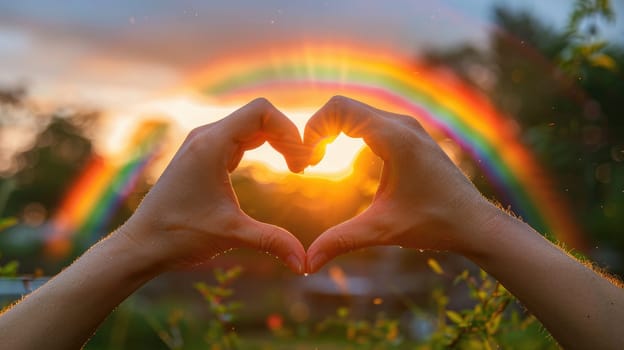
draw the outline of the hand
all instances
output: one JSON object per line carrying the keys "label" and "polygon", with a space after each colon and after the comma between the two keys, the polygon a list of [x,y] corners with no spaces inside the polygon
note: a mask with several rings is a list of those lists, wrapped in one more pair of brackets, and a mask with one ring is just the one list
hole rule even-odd
{"label": "hand", "polygon": [[118,232],[126,237],[162,270],[179,265],[197,264],[228,250],[240,247],[251,247],[277,256],[296,273],[304,273],[305,251],[298,239],[284,229],[254,220],[241,210],[231,185],[228,171],[234,171],[246,150],[255,148],[267,141],[284,156],[291,171],[298,172],[303,171],[310,154],[302,143],[298,130],[294,124],[265,99],[256,99],[220,121],[197,128],[190,133],[158,181],[147,195],[131,218]]}
{"label": "hand", "polygon": [[[564,348],[620,348],[624,340],[619,325],[624,324],[624,295],[623,290],[551,244],[525,224],[502,212],[486,201],[414,119],[378,110],[348,98],[336,97],[315,114],[306,127],[304,146],[294,125],[264,99],[255,100],[221,121],[196,129],[188,137],[166,170],[130,220],[113,234],[99,242],[53,279],[0,315],[0,344],[11,349],[57,349],[80,348],[106,316],[135,290],[166,268],[185,263],[199,263],[216,254],[235,247],[247,246],[276,254],[296,272],[303,272],[305,252],[298,240],[285,230],[253,220],[240,211],[227,172],[235,168],[246,150],[268,141],[285,156],[291,170],[299,171],[311,160],[314,164],[323,157],[323,147],[317,147],[310,160],[310,146],[317,146],[322,139],[335,136],[342,131],[353,137],[361,137],[385,162],[378,192],[370,208],[358,216],[323,233],[308,249],[308,271],[316,271],[332,257],[353,249],[375,245],[396,245],[424,249],[447,249],[466,255],[495,277],[533,312]],[[53,325],[56,336],[48,336]]]}
{"label": "hand", "polygon": [[360,248],[379,245],[399,245],[405,247],[423,249],[446,250],[467,254],[476,243],[461,233],[464,228],[476,225],[484,225],[498,210],[485,199],[414,118],[383,111],[351,99],[339,96],[333,98],[308,121],[304,134],[304,143],[314,149],[310,163],[317,164],[324,155],[323,139],[336,137],[341,132],[352,137],[360,137],[385,162],[378,190],[370,207],[358,216],[329,229],[318,237],[309,248],[307,255],[309,272],[314,272],[337,255]]}

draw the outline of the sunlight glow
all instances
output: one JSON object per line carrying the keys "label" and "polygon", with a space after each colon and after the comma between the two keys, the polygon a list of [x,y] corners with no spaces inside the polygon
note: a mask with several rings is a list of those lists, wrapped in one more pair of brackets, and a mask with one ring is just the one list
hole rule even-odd
{"label": "sunlight glow", "polygon": [[[364,145],[362,139],[356,139],[340,134],[335,140],[326,146],[326,154],[319,164],[305,169],[303,176],[320,177],[334,179],[340,179],[350,174],[352,170],[353,161]],[[276,172],[287,172],[289,171],[285,161],[281,155],[271,148],[269,144],[266,143],[257,149],[246,152],[243,160],[260,162],[266,165]],[[302,135],[306,124],[309,118],[313,115],[314,111],[310,110],[290,110],[284,109],[283,111],[293,122],[298,128]]]}
{"label": "sunlight glow", "polygon": [[[364,145],[361,139],[354,139],[341,134],[331,143],[327,145],[325,157],[319,164],[305,169],[303,176],[321,177],[338,180],[347,176],[351,173],[354,160],[357,155]],[[289,171],[285,161],[281,155],[271,148],[269,144],[265,144],[254,150],[248,151],[243,158],[245,162],[260,162],[277,172],[287,172]]]}
{"label": "sunlight glow", "polygon": [[[102,139],[98,140],[98,145],[106,154],[113,155],[120,152],[120,145],[124,144],[123,140],[127,138],[130,131],[143,120],[152,119],[156,116],[160,119],[167,119],[174,123],[179,131],[175,136],[178,140],[172,143],[172,147],[179,145],[188,132],[194,128],[223,118],[241,106],[213,106],[200,99],[195,99],[189,95],[163,97],[162,99],[150,101],[116,113],[112,114],[103,127]],[[351,173],[354,159],[364,145],[363,140],[351,138],[341,134],[331,143],[326,146],[326,154],[322,161],[315,166],[307,168],[303,175],[333,179],[337,180],[343,178]],[[248,164],[254,162],[261,163],[277,173],[290,172],[283,157],[267,143],[260,147],[245,153],[242,164]],[[293,122],[298,128],[302,136],[306,123],[315,111],[311,110],[297,110],[281,109]]]}

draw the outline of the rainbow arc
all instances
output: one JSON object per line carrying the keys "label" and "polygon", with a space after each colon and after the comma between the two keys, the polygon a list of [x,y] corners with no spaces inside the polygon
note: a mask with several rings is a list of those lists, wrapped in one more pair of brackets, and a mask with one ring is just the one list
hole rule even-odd
{"label": "rainbow arc", "polygon": [[[333,95],[341,94],[360,100],[377,107],[415,117],[431,132],[440,133],[456,142],[471,156],[497,190],[501,201],[509,204],[512,210],[541,232],[551,234],[572,247],[583,248],[584,240],[569,212],[566,201],[555,190],[547,173],[539,164],[532,153],[520,140],[517,124],[494,107],[487,97],[448,70],[430,66],[419,60],[369,48],[342,44],[338,45],[314,45],[274,51],[257,49],[252,52],[215,60],[195,74],[183,87],[184,92],[202,95],[208,103],[227,106],[243,104],[254,98],[261,96],[268,98],[280,108],[316,110]],[[119,165],[109,159],[93,158],[67,193],[46,234],[46,248],[55,255],[65,255],[70,247],[73,235],[93,235],[101,230],[133,188],[138,177],[159,153],[161,140],[167,125],[160,122],[147,122],[140,126],[124,153],[128,158]]]}
{"label": "rainbow arc", "polygon": [[497,110],[484,94],[460,79],[449,70],[431,66],[419,60],[385,52],[380,53],[371,48],[343,45],[307,45],[302,47],[273,50],[259,50],[214,61],[194,75],[186,87],[206,98],[210,103],[227,105],[240,104],[259,96],[266,97],[281,108],[318,108],[333,95],[340,94],[364,101],[379,108],[410,115],[418,119],[429,131],[441,133],[457,142],[476,162],[499,193],[501,201],[508,203],[513,211],[542,233],[552,234],[572,247],[583,248],[583,238],[569,212],[566,201],[555,191],[550,178],[529,149],[520,141],[518,126],[513,120]]}
{"label": "rainbow arc", "polygon": [[119,160],[96,155],[91,158],[67,192],[59,208],[52,219],[44,236],[46,252],[52,256],[61,257],[67,255],[72,247],[72,240],[77,236],[83,236],[89,239],[98,238],[105,226],[134,188],[140,176],[146,168],[160,153],[161,140],[168,127],[166,123],[159,121],[145,121],[138,126],[121,154],[123,158]]}

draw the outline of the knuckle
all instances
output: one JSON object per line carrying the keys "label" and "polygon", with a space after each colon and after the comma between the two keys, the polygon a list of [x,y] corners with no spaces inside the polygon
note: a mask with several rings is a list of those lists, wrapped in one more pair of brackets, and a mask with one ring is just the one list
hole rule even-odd
{"label": "knuckle", "polygon": [[187,142],[191,142],[208,137],[210,137],[208,135],[212,133],[214,128],[215,128],[217,122],[213,123],[212,123],[197,127],[191,130],[188,134],[185,141]]}
{"label": "knuckle", "polygon": [[204,130],[203,127],[196,127],[189,132],[187,136],[186,141],[189,142],[195,139],[199,138],[203,130]]}
{"label": "knuckle", "polygon": [[411,116],[402,114],[397,114],[396,119],[400,121],[405,127],[411,128],[415,130],[424,131],[424,129],[420,122],[415,118]]}
{"label": "knuckle", "polygon": [[356,249],[355,243],[353,239],[344,234],[339,234],[337,237],[337,241],[339,248],[343,251],[352,251]]}
{"label": "knuckle", "polygon": [[206,145],[201,136],[199,135],[190,135],[189,133],[189,138],[188,136],[186,143],[185,141],[186,147],[191,155],[196,156],[202,156],[205,152]]}
{"label": "knuckle", "polygon": [[187,149],[191,153],[199,156],[204,154],[215,146],[215,143],[213,142],[219,134],[218,130],[216,128],[219,122],[208,124],[198,127],[190,131],[183,143],[183,147]]}
{"label": "knuckle", "polygon": [[327,104],[335,113],[339,113],[343,112],[346,107],[350,102],[351,100],[347,97],[340,95],[335,95],[330,98],[330,99]]}
{"label": "knuckle", "polygon": [[378,219],[371,223],[371,228],[374,233],[375,239],[378,244],[385,245],[393,243],[392,235],[393,229],[393,222],[389,220],[382,219]]}
{"label": "knuckle", "polygon": [[345,103],[348,99],[348,98],[342,95],[335,95],[330,98],[329,102],[333,104],[341,104]]}
{"label": "knuckle", "polygon": [[259,235],[258,242],[258,248],[263,251],[268,252],[272,252],[276,246],[277,242],[277,237],[271,232],[270,232],[266,230],[261,230]]}
{"label": "knuckle", "polygon": [[200,131],[197,131],[197,129],[194,129],[194,130],[190,132],[186,139],[184,143],[186,147],[193,154],[202,152],[203,147],[203,143],[200,136]]}
{"label": "knuckle", "polygon": [[221,225],[228,234],[236,234],[240,232],[244,225],[243,224],[239,218],[235,215],[226,215],[221,224]]}
{"label": "knuckle", "polygon": [[252,100],[249,104],[249,106],[263,110],[265,110],[271,107],[272,105],[268,99],[264,97],[259,97]]}

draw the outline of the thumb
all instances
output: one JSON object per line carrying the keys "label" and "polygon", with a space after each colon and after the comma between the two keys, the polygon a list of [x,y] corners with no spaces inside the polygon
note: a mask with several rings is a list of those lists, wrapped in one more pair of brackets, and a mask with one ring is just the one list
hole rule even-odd
{"label": "thumb", "polygon": [[249,217],[245,217],[244,222],[237,231],[237,235],[243,246],[249,247],[276,256],[281,260],[294,272],[298,274],[303,274],[305,269],[305,259],[306,255],[304,247],[298,239],[290,232],[282,228],[257,221]]}
{"label": "thumb", "polygon": [[321,234],[310,246],[307,253],[307,262],[308,272],[312,273],[317,271],[325,264],[337,256],[358,249],[378,245],[387,244],[380,240],[380,236],[368,216],[363,213],[358,216],[331,228]]}

